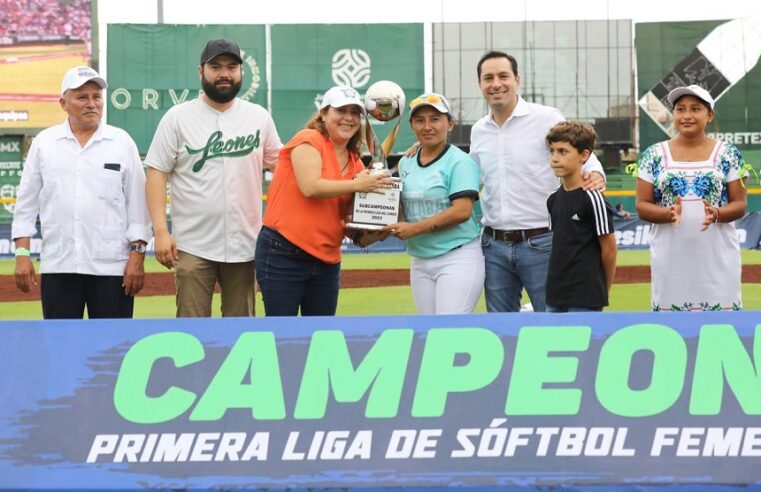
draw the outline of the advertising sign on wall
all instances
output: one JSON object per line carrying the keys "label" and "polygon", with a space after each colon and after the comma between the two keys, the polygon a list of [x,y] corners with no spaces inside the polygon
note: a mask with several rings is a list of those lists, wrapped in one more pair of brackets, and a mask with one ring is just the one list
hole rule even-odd
{"label": "advertising sign on wall", "polygon": [[41,129],[64,121],[65,116],[59,104],[61,80],[67,70],[77,65],[91,65],[92,33],[91,0],[35,0],[34,2],[18,1],[2,1],[0,5],[0,129]]}
{"label": "advertising sign on wall", "polygon": [[127,131],[136,142],[141,153],[146,153],[160,119],[170,107],[197,97],[201,87],[198,72],[201,53],[208,40],[222,38],[234,40],[239,44],[243,57],[243,81],[238,97],[267,107],[265,43],[265,29],[263,25],[163,25],[109,24],[108,29],[108,122]]}
{"label": "advertising sign on wall", "polygon": [[[349,85],[362,94],[372,83],[382,80],[393,80],[404,90],[407,102],[424,91],[423,24],[314,25],[276,25],[272,26],[272,111],[281,136],[285,141],[304,126],[310,116],[318,109],[325,91],[334,85]],[[399,152],[410,146],[414,141],[408,121],[408,112],[406,107],[401,123],[399,138],[393,150]],[[382,142],[396,121],[384,123],[374,122],[373,128]]]}
{"label": "advertising sign on wall", "polygon": [[761,56],[761,16],[722,21],[645,23],[636,24],[635,39],[637,58],[637,71],[641,113],[640,124],[640,147],[643,151],[649,145],[666,139],[671,126],[670,104],[666,100],[667,93],[675,87],[695,84],[707,89],[716,100],[716,121],[707,127],[712,137],[735,144],[742,150],[761,149],[761,117],[757,111],[751,111],[761,98],[761,67],[758,63]]}

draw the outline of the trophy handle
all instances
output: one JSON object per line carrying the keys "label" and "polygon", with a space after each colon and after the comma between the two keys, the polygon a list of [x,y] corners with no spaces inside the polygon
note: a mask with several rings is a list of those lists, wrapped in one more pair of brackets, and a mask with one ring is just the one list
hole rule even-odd
{"label": "trophy handle", "polygon": [[390,153],[392,148],[398,137],[399,130],[400,128],[401,118],[399,118],[396,123],[396,124],[384,141],[382,145],[382,149],[384,156],[388,156]]}
{"label": "trophy handle", "polygon": [[383,147],[379,141],[377,136],[373,130],[368,116],[365,117],[365,142],[371,157],[371,161],[370,166],[376,163],[382,163],[384,170],[388,168],[386,160],[386,154],[384,151]]}

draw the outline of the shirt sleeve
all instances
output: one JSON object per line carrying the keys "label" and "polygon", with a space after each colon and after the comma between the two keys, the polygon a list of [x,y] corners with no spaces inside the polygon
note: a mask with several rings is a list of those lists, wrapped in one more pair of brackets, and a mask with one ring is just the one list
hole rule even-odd
{"label": "shirt sleeve", "polygon": [[278,160],[280,151],[283,146],[272,117],[267,112],[267,121],[264,128],[265,136],[263,150],[263,167],[266,169],[274,170]]}
{"label": "shirt sleeve", "polygon": [[648,183],[654,183],[656,173],[655,168],[658,164],[659,161],[657,144],[648,147],[641,155],[637,163],[637,177]]}
{"label": "shirt sleeve", "polygon": [[607,178],[602,165],[597,157],[594,153],[590,153],[589,157],[582,167],[582,171],[586,173],[597,172],[601,174],[603,178],[607,180]]}
{"label": "shirt sleeve", "polygon": [[39,140],[35,139],[32,144],[26,160],[24,164],[16,201],[12,224],[12,239],[34,236],[37,232],[36,222],[40,206],[40,193],[43,185],[40,169],[40,159]]}
{"label": "shirt sleeve", "polygon": [[472,192],[477,196],[479,187],[480,175],[479,169],[475,162],[466,155],[464,155],[455,162],[452,168],[450,177],[449,190],[450,197],[453,195],[463,196],[463,192]]}
{"label": "shirt sleeve", "polygon": [[170,173],[174,169],[179,152],[179,140],[176,125],[174,119],[174,114],[171,110],[163,116],[159,123],[145,159],[145,164],[150,167],[166,173]]}
{"label": "shirt sleeve", "polygon": [[731,182],[742,178],[744,171],[745,161],[739,149],[733,144],[724,143],[721,151],[719,155],[720,164],[724,173],[726,182]]}
{"label": "shirt sleeve", "polygon": [[152,235],[151,223],[147,208],[145,196],[145,174],[136,144],[129,136],[125,135],[125,143],[127,156],[124,188],[127,210],[127,228],[126,235],[129,242],[142,241],[149,242]]}
{"label": "shirt sleeve", "polygon": [[612,207],[599,190],[588,190],[586,192],[589,202],[590,214],[594,221],[595,229],[597,236],[603,236],[614,232],[612,212]]}

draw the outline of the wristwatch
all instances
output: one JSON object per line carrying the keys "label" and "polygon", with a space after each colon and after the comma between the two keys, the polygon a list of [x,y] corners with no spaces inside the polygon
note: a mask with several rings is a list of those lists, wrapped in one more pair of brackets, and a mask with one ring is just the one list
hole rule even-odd
{"label": "wristwatch", "polygon": [[137,243],[139,244],[134,244],[130,245],[130,249],[129,247],[130,252],[134,251],[140,254],[145,254],[146,252],[146,245],[141,243]]}

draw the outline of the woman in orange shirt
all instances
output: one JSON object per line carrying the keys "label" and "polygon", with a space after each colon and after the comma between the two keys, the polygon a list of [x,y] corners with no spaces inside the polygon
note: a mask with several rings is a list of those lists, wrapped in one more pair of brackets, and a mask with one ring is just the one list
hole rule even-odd
{"label": "woman in orange shirt", "polygon": [[369,174],[360,158],[360,119],[365,109],[356,90],[346,86],[336,86],[325,92],[321,108],[299,132],[282,148],[269,191],[263,227],[257,240],[255,257],[256,277],[262,292],[266,316],[296,316],[300,309],[301,315],[335,315],[338,296],[342,240],[344,236],[344,220],[354,192],[374,192],[389,186],[391,181],[387,174]]}

